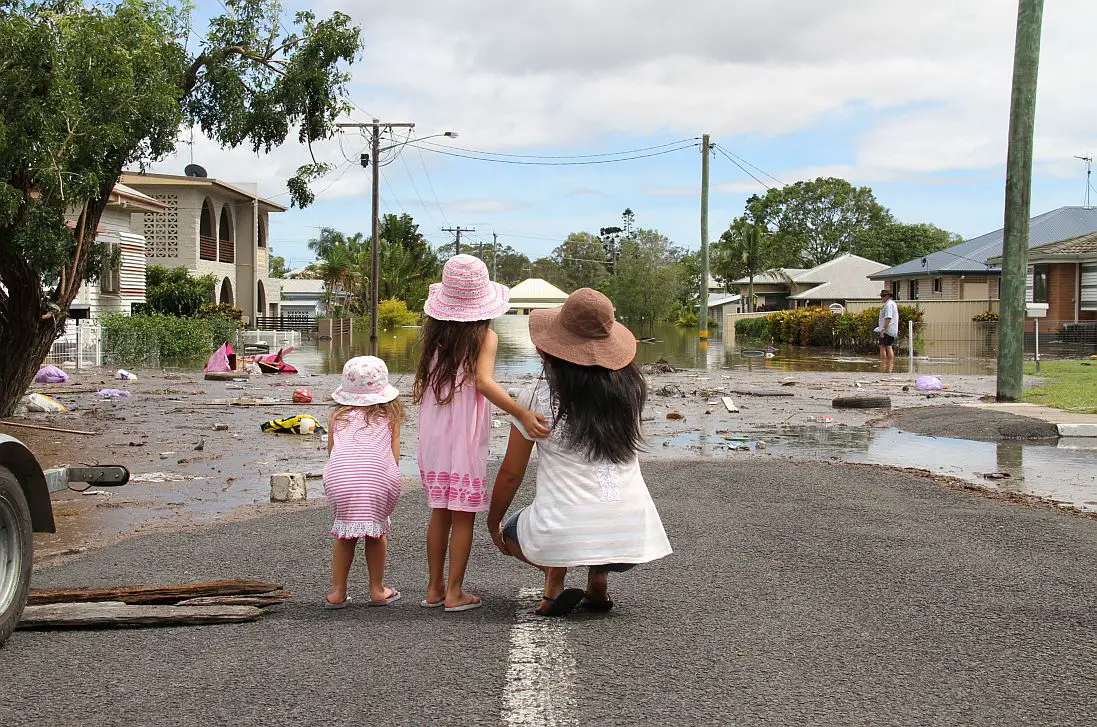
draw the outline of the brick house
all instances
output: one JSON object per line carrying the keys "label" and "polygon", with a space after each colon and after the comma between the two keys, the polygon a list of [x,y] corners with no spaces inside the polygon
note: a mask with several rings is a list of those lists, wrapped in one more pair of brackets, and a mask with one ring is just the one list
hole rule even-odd
{"label": "brick house", "polygon": [[197,275],[212,274],[218,279],[213,302],[231,304],[243,310],[245,322],[252,323],[257,315],[278,316],[281,295],[280,281],[270,277],[268,243],[269,213],[286,211],[286,207],[259,196],[256,190],[212,178],[126,172],[121,182],[153,198],[165,207],[162,211],[144,214],[142,221],[148,264],[169,267],[184,267]]}

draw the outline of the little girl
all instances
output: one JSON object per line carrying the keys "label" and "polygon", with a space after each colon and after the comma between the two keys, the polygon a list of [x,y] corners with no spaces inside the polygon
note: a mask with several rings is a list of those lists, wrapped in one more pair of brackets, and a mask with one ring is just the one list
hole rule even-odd
{"label": "little girl", "polygon": [[[418,459],[422,484],[432,511],[427,536],[429,579],[424,608],[444,607],[446,612],[460,612],[480,607],[481,599],[463,591],[463,580],[471,550],[475,515],[489,507],[490,498],[486,475],[491,419],[490,401],[528,428],[531,437],[547,436],[546,418],[519,406],[493,378],[498,338],[488,324],[509,310],[509,288],[490,281],[485,264],[477,258],[459,254],[446,262],[441,283],[432,284],[423,310],[426,315],[420,359],[413,391],[413,402],[420,404]],[[447,551],[449,556],[449,578],[444,574]]]}
{"label": "little girl", "polygon": [[331,416],[329,427],[329,458],[323,473],[324,488],[334,517],[331,534],[336,539],[333,545],[331,590],[324,602],[325,609],[342,609],[352,600],[347,593],[348,576],[358,540],[363,539],[370,584],[370,606],[386,606],[400,599],[400,592],[383,585],[390,517],[400,496],[399,449],[399,431],[404,415],[397,388],[389,384],[387,367],[381,359],[371,356],[351,358],[344,366],[341,384],[330,396],[340,405]]}

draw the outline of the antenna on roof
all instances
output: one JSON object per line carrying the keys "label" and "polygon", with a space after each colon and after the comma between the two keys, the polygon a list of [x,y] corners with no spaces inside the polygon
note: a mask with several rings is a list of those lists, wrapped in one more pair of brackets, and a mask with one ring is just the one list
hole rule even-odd
{"label": "antenna on roof", "polygon": [[1086,166],[1086,183],[1084,207],[1086,209],[1091,209],[1090,196],[1092,185],[1090,181],[1091,173],[1091,169],[1093,158],[1087,154],[1084,156],[1075,156],[1075,158],[1083,161]]}

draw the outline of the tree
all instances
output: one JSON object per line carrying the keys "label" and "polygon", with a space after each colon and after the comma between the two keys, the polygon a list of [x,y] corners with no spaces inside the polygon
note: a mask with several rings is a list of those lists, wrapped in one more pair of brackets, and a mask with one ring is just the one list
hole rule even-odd
{"label": "tree", "polygon": [[419,231],[419,225],[415,223],[411,215],[405,213],[400,215],[387,214],[381,219],[380,232],[381,245],[380,256],[380,299],[397,298],[406,302],[411,311],[420,311],[426,299],[430,283],[436,281],[440,276],[442,264],[438,255]]}
{"label": "tree", "polygon": [[859,239],[893,222],[889,211],[878,203],[869,187],[855,187],[845,180],[834,178],[819,178],[812,181],[800,182],[769,190],[764,197],[753,196],[747,200],[746,217],[764,225],[773,242],[775,254],[773,265],[783,267],[814,267],[846,253],[854,252]]}
{"label": "tree", "polygon": [[609,276],[605,261],[605,250],[602,242],[598,237],[585,232],[570,233],[563,243],[552,251],[552,258],[565,273],[567,281],[565,290],[572,291],[583,287],[596,288]]}
{"label": "tree", "polygon": [[602,290],[614,303],[618,316],[650,334],[656,321],[664,318],[672,312],[679,284],[679,268],[675,265],[677,252],[665,236],[654,230],[638,229],[631,237],[623,238],[621,245],[621,255],[618,262],[615,275],[605,281]]}
{"label": "tree", "polygon": [[892,223],[879,228],[875,228],[864,233],[856,242],[855,251],[860,256],[889,265],[896,265],[954,245],[963,240],[960,236],[928,223],[907,224],[899,223]]}
{"label": "tree", "polygon": [[146,269],[146,303],[145,308],[147,312],[184,317],[196,316],[204,306],[213,303],[217,279],[211,274],[193,277],[185,267],[171,269],[161,266],[151,266]]}
{"label": "tree", "polygon": [[285,258],[282,256],[272,255],[269,259],[268,266],[269,276],[272,278],[279,279],[283,278],[288,271]]}
{"label": "tree", "polygon": [[713,258],[712,269],[715,274],[727,281],[748,277],[747,305],[754,310],[754,279],[764,273],[773,276],[779,275],[780,268],[776,263],[782,256],[773,243],[772,238],[761,223],[748,219],[745,215],[735,219],[713,247]]}
{"label": "tree", "polygon": [[529,277],[534,278],[540,278],[569,293],[575,289],[570,286],[568,274],[553,258],[548,257],[544,257],[533,261],[530,265]]}
{"label": "tree", "polygon": [[[343,68],[360,54],[360,31],[340,12],[323,21],[310,12],[296,13],[292,32],[282,33],[281,6],[269,0],[225,0],[226,13],[212,19],[204,36],[191,30],[191,5],[164,0],[120,0],[115,4],[86,4],[78,0],[6,0],[0,8],[0,272],[0,415],[10,415],[65,323],[68,309],[81,284],[97,276],[96,230],[122,169],[160,159],[174,151],[178,130],[185,121],[199,126],[205,135],[224,147],[246,146],[266,153],[292,135],[305,145],[334,135],[334,121],[350,109],[344,94],[349,75]],[[328,166],[314,163],[301,166],[287,184],[293,205],[305,206],[314,200],[309,183],[328,171]]]}

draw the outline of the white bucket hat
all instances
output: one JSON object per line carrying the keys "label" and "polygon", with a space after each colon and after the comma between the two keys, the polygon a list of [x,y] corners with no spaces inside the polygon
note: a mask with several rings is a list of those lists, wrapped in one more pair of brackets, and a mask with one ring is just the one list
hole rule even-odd
{"label": "white bucket hat", "polygon": [[399,397],[399,390],[389,383],[387,366],[382,359],[372,356],[360,356],[352,358],[345,363],[340,386],[332,392],[331,398],[339,404],[351,406],[368,406],[387,403]]}

